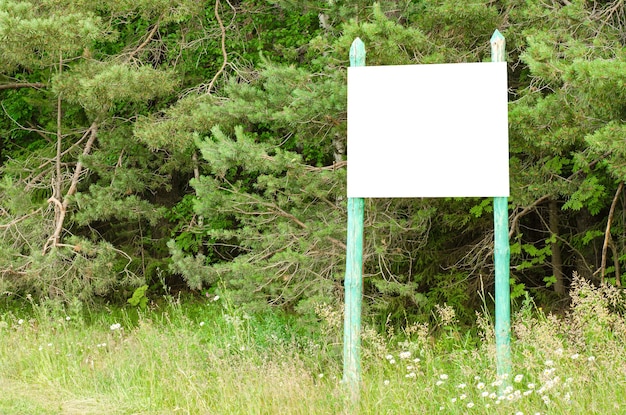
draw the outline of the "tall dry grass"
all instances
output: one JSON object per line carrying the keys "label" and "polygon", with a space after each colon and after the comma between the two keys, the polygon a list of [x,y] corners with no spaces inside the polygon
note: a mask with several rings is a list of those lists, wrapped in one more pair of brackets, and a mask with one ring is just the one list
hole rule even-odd
{"label": "tall dry grass", "polygon": [[572,311],[560,316],[546,314],[528,299],[513,319],[513,372],[506,380],[495,377],[493,329],[489,315],[478,314],[479,335],[467,334],[456,322],[452,307],[440,306],[435,328],[423,323],[381,333],[367,327],[363,332],[363,380],[358,408],[349,406],[341,379],[341,313],[331,307],[317,308],[322,323],[305,328],[280,316],[248,316],[223,300],[184,306],[173,301],[161,310],[135,314],[128,311],[85,312],[78,303],[68,309],[49,304],[35,305],[29,310],[14,309],[0,313],[0,414],[337,414],[358,412],[364,414],[558,414],[626,414],[626,326],[623,315],[626,305],[622,291],[610,286],[596,287],[576,276],[572,285]]}

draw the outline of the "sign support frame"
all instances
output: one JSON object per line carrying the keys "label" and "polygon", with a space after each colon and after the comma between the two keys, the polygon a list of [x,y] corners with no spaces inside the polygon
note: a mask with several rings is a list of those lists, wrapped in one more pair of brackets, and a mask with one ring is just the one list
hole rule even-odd
{"label": "sign support frame", "polygon": [[[360,360],[361,342],[362,284],[364,228],[364,197],[347,197],[347,224],[346,267],[344,285],[345,289],[343,371],[342,383],[346,385],[350,393],[352,405],[358,403],[360,391],[361,375],[361,364]],[[511,356],[510,288],[510,249],[508,231],[508,197],[493,197],[494,228],[495,299],[495,331],[497,376],[502,380],[501,391],[509,384],[512,369]],[[505,37],[496,29],[490,40],[492,62],[505,62]],[[365,66],[366,53],[364,44],[358,36],[352,44],[350,50],[350,67]]]}

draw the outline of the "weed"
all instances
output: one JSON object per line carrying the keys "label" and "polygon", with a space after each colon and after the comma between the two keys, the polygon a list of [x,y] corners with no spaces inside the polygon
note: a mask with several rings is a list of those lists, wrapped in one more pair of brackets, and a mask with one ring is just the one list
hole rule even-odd
{"label": "weed", "polygon": [[506,380],[495,375],[493,329],[489,314],[477,313],[478,338],[467,337],[446,305],[436,308],[439,317],[437,331],[425,323],[412,323],[397,333],[386,329],[384,333],[363,327],[363,383],[358,409],[346,406],[345,391],[341,382],[341,312],[330,307],[318,307],[318,322],[309,321],[307,328],[286,315],[275,313],[247,314],[229,302],[227,295],[211,295],[202,302],[185,302],[175,298],[160,307],[145,309],[84,310],[79,302],[68,307],[53,302],[13,308],[0,313],[0,385],[5,392],[0,397],[0,413],[27,414],[109,413],[113,414],[214,413],[245,414],[346,414],[353,410],[365,414],[394,413],[491,414],[520,414],[623,413],[626,409],[624,374],[626,328],[622,314],[626,304],[621,292],[607,286],[596,287],[575,276],[571,312],[560,316],[545,313],[526,298],[520,311],[513,316],[513,372]]}

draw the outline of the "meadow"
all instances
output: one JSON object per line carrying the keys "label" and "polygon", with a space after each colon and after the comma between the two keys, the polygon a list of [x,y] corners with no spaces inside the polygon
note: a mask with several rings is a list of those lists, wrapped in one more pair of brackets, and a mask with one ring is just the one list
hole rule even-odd
{"label": "meadow", "polygon": [[77,303],[66,306],[51,302],[40,304],[26,302],[0,311],[0,414],[459,414],[626,414],[626,326],[623,315],[626,305],[622,291],[610,286],[595,287],[580,279],[575,279],[571,294],[572,309],[558,316],[542,312],[528,297],[513,316],[513,373],[504,379],[496,377],[492,319],[486,310],[477,313],[476,330],[465,330],[456,321],[454,310],[445,304],[438,307],[432,323],[411,323],[401,329],[388,327],[385,333],[366,326],[363,331],[363,381],[358,406],[351,405],[341,378],[342,312],[329,306],[319,306],[317,318],[308,324],[277,313],[249,315],[232,305],[226,298],[210,297],[201,302],[181,302],[174,298],[142,311],[135,308],[87,310]]}

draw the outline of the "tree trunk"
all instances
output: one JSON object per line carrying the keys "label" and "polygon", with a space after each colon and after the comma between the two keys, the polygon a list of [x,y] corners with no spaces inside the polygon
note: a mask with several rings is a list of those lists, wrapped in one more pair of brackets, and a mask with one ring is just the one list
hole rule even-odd
{"label": "tree trunk", "polygon": [[553,274],[556,280],[554,284],[554,290],[557,294],[564,295],[566,294],[565,280],[563,270],[563,266],[561,252],[558,239],[559,233],[559,208],[556,200],[550,200],[549,205],[549,224],[551,237],[554,237],[551,246],[551,263]]}

